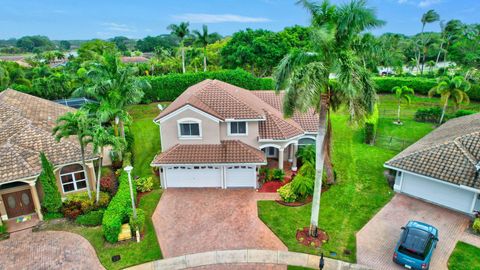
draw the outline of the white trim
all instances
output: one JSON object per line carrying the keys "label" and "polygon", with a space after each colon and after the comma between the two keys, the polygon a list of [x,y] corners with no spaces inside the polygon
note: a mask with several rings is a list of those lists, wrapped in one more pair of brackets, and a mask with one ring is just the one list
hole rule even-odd
{"label": "white trim", "polygon": [[186,163],[168,164],[164,164],[158,163],[159,164],[154,163],[150,164],[150,166],[155,167],[162,167],[181,166],[228,166],[232,165],[234,166],[238,166],[239,164],[243,166],[252,165],[265,165],[268,163],[266,162],[261,162],[257,163],[198,163],[194,164]]}
{"label": "white trim", "polygon": [[[227,136],[236,137],[244,136],[248,136],[248,122],[246,121],[230,121],[232,122],[227,122]],[[246,133],[236,133],[232,134],[231,131],[231,123],[241,123],[244,122],[245,124],[245,129]]]}
{"label": "white trim", "polygon": [[274,144],[263,144],[265,145],[260,145],[259,148],[260,150],[267,147],[275,147],[273,148],[281,149],[282,147],[278,145]]}
{"label": "white trim", "polygon": [[306,134],[302,134],[286,139],[278,139],[280,140],[272,139],[260,139],[257,141],[261,143],[266,142],[288,142],[294,140],[296,140],[301,137],[305,135]]}
{"label": "white trim", "polygon": [[265,118],[253,119],[240,119],[229,118],[225,119],[225,122],[253,122],[262,121],[266,121],[266,119]]}
{"label": "white trim", "polygon": [[[74,164],[67,165],[60,167],[60,171],[67,166],[76,165],[82,166],[82,170],[75,171],[66,173],[59,173],[59,177],[62,190],[64,194],[66,194],[83,190],[86,190],[89,183],[86,183],[89,181],[88,177],[87,172],[83,166],[84,165],[76,163]],[[64,184],[62,180],[62,176],[66,176],[70,174],[72,178],[72,182],[65,183]],[[77,181],[75,174],[82,172],[83,172],[85,177],[84,179],[81,179]],[[71,185],[69,184],[73,184],[74,188],[73,190],[69,191],[65,191],[64,186],[67,185]],[[77,182],[83,182],[81,181],[85,181],[86,186],[83,188],[77,188]]]}
{"label": "white trim", "polygon": [[157,122],[161,123],[160,124],[177,115],[187,110],[190,110],[202,115],[202,116],[206,117],[215,122],[218,123],[222,120],[218,118],[201,110],[197,109],[197,108],[192,106],[189,104],[185,104],[185,105],[174,111],[156,120],[153,121]]}
{"label": "white trim", "polygon": [[[177,131],[178,139],[183,140],[198,139],[202,139],[202,121],[199,119],[188,117],[186,118],[182,118],[178,120],[177,121]],[[198,124],[199,130],[199,135],[181,135],[181,130],[180,125],[183,124]]]}
{"label": "white trim", "polygon": [[407,173],[420,177],[439,183],[444,184],[466,190],[479,193],[480,191],[480,190],[469,187],[463,185],[459,185],[455,184],[442,180],[437,179],[424,175],[423,175],[413,172],[401,169],[385,164],[384,163],[384,167],[390,169],[400,171],[402,172],[402,177],[404,173]]}
{"label": "white trim", "polygon": [[472,203],[470,208],[470,212],[473,214],[474,209],[476,202],[477,198],[478,200],[478,195],[477,193],[473,193],[473,198]]}

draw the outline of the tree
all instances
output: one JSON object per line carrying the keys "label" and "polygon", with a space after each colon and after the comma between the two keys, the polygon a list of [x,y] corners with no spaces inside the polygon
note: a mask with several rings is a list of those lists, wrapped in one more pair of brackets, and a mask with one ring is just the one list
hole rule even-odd
{"label": "tree", "polygon": [[66,40],[62,40],[61,42],[60,40],[59,46],[61,50],[66,51],[70,50],[71,46],[71,43],[70,42]]}
{"label": "tree", "polygon": [[97,173],[96,194],[96,203],[98,204],[100,196],[100,187],[101,171],[103,159],[104,149],[105,146],[112,146],[114,149],[119,150],[124,147],[125,141],[121,140],[117,137],[111,134],[99,123],[94,131],[92,140],[94,152],[98,154],[99,156]]}
{"label": "tree", "polygon": [[42,172],[40,173],[39,180],[41,184],[44,195],[44,199],[42,201],[42,206],[47,212],[52,213],[58,213],[62,206],[62,202],[61,195],[59,191],[56,183],[56,179],[55,175],[53,171],[53,167],[43,152],[40,152],[40,159],[42,167]]}
{"label": "tree", "polygon": [[221,39],[221,36],[217,33],[213,33],[209,34],[207,25],[203,25],[202,28],[202,32],[195,30],[193,32],[196,37],[195,43],[199,45],[199,46],[203,48],[203,61],[204,71],[207,71],[207,46],[212,43],[216,42],[216,41]]}
{"label": "tree", "polygon": [[167,29],[171,31],[171,34],[177,37],[180,41],[180,46],[182,58],[182,70],[184,74],[186,72],[185,59],[185,53],[184,42],[185,38],[189,35],[190,32],[189,27],[189,23],[187,22],[182,22],[178,25],[172,24],[167,27]]}
{"label": "tree", "polygon": [[116,52],[115,48],[115,44],[113,42],[109,42],[97,39],[82,43],[77,52],[78,54],[77,60],[81,62],[90,61],[99,61],[103,55],[107,53],[112,54]]}
{"label": "tree", "polygon": [[[360,59],[356,56],[359,50],[354,45],[354,41],[359,38],[363,31],[383,25],[383,21],[378,20],[373,9],[367,7],[365,0],[353,0],[349,3],[338,6],[332,5],[326,0],[320,3],[307,0],[301,0],[296,3],[304,6],[310,13],[312,17],[312,41],[313,51],[296,50],[287,55],[280,63],[275,74],[277,91],[282,88],[286,89],[283,107],[284,114],[288,117],[292,115],[295,110],[305,111],[313,106],[319,114],[318,132],[316,138],[315,183],[310,224],[310,234],[315,236],[317,232],[319,214],[323,168],[330,160],[330,148],[331,126],[329,119],[330,110],[344,104],[350,113],[352,121],[363,119],[367,115],[373,111],[376,95],[373,82],[368,71],[363,65]],[[337,78],[336,83],[332,84],[328,81],[331,73],[335,73]]]}
{"label": "tree", "polygon": [[403,124],[402,123],[400,119],[401,104],[404,99],[409,105],[412,98],[410,97],[414,95],[414,91],[413,89],[408,87],[409,86],[395,86],[392,90],[394,93],[398,103],[397,112],[397,121],[393,123],[399,124]]}
{"label": "tree", "polygon": [[[81,110],[73,112],[69,112],[64,115],[59,117],[56,122],[56,125],[53,129],[53,134],[56,140],[60,141],[65,138],[66,139],[71,136],[75,136],[79,144],[81,152],[81,156],[83,168],[86,169],[85,154],[85,150],[92,141],[94,136],[93,132],[97,124],[96,120],[92,118],[89,118],[87,112]],[[92,199],[90,184],[90,177],[88,173],[86,173],[86,186],[89,198]]]}
{"label": "tree", "polygon": [[452,78],[444,76],[437,80],[437,85],[430,90],[428,94],[430,98],[438,93],[441,97],[441,103],[443,104],[441,118],[440,116],[439,124],[442,124],[448,104],[450,98],[453,98],[454,105],[456,107],[463,103],[468,104],[470,100],[467,93],[470,89],[472,85],[461,76],[456,76]]}
{"label": "tree", "polygon": [[422,15],[421,21],[422,25],[421,35],[423,51],[423,58],[421,66],[421,74],[423,74],[423,72],[426,56],[426,41],[424,37],[424,29],[426,25],[426,24],[436,22],[434,21],[439,21],[440,17],[438,13],[435,10],[431,9]]}

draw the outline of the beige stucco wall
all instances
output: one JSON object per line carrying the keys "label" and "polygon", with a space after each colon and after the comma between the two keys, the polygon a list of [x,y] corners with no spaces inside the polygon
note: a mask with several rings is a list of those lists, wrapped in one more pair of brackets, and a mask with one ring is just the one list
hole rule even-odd
{"label": "beige stucco wall", "polygon": [[236,136],[228,135],[228,123],[226,122],[221,122],[220,125],[220,139],[223,140],[239,140],[243,142],[256,148],[258,148],[259,144],[258,142],[259,130],[259,125],[257,121],[253,121],[251,122],[246,122],[247,124],[247,128],[248,134],[245,136]]}
{"label": "beige stucco wall", "polygon": [[[166,151],[176,144],[220,144],[220,137],[219,124],[213,120],[203,115],[192,110],[186,110],[160,123],[160,131],[161,135],[162,151]],[[192,118],[202,121],[200,126],[202,135],[200,139],[180,139],[178,135],[179,134],[177,121],[184,118]]]}

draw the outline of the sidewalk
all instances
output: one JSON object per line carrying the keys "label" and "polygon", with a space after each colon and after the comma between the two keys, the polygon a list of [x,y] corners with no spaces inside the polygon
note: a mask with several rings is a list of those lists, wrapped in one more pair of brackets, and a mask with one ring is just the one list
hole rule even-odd
{"label": "sidewalk", "polygon": [[[282,251],[267,250],[245,249],[239,250],[231,250],[213,251],[201,253],[185,255],[151,262],[135,266],[127,269],[134,270],[156,270],[185,269],[209,265],[230,264],[243,264],[247,263],[256,264],[274,264],[300,266],[315,269],[319,269],[319,263],[320,257],[318,256],[301,253]],[[350,269],[361,270],[371,269],[364,266],[345,262],[328,258],[325,258],[325,263],[324,270],[346,270]]]}

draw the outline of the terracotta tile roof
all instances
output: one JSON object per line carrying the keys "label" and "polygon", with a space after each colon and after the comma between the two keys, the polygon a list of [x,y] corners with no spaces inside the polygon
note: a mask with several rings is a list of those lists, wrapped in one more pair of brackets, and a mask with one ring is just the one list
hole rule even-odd
{"label": "terracotta tile roof", "polygon": [[274,96],[275,92],[269,91],[274,95],[257,95],[255,91],[251,91],[217,80],[206,80],[190,87],[162,112],[156,117],[156,121],[187,105],[189,105],[218,118],[223,121],[230,119],[258,119],[260,122],[260,139],[288,139],[309,132],[316,132],[316,118],[313,111],[306,114],[297,114],[291,119],[285,119],[281,111],[268,101],[276,101],[281,102],[281,100]]}
{"label": "terracotta tile roof", "polygon": [[141,56],[130,56],[132,57],[126,56],[121,57],[121,59],[122,63],[144,63],[149,61],[149,59],[145,57]]}
{"label": "terracotta tile roof", "polygon": [[450,120],[406,149],[390,160],[386,162],[386,165],[438,179],[452,183],[480,189],[480,176],[476,180],[476,166],[480,161],[480,114],[475,114]]}
{"label": "terracotta tile roof", "polygon": [[247,163],[265,163],[266,159],[264,153],[260,150],[254,148],[238,140],[224,140],[219,144],[178,144],[174,146],[167,151],[159,154],[155,157],[151,164],[153,166],[168,164],[202,164]]}
{"label": "terracotta tile roof", "polygon": [[[67,112],[74,111],[74,109],[46,100],[10,89],[0,92],[0,183],[38,175],[41,171],[39,156],[39,152],[45,152],[46,155],[53,164],[58,165],[80,161],[81,157],[80,147],[74,138],[64,139],[60,142],[56,142],[51,133],[57,118]],[[89,148],[87,154],[88,159],[95,158]]]}

